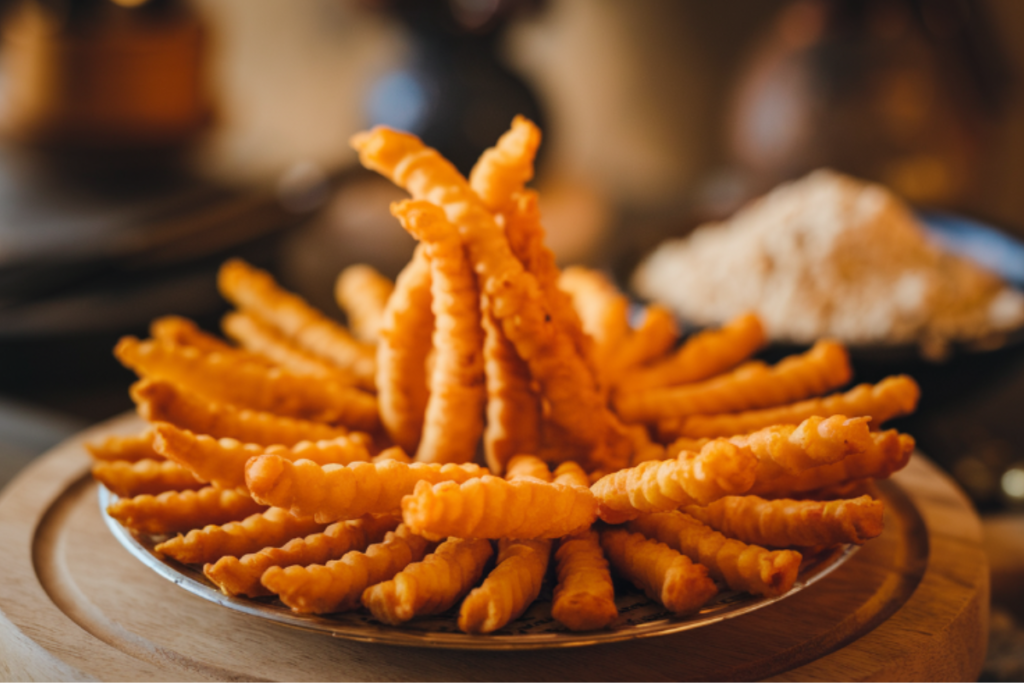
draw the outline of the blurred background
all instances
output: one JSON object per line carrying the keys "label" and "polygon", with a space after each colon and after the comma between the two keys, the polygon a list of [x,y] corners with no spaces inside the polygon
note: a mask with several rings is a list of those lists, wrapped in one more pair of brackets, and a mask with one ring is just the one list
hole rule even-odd
{"label": "blurred background", "polygon": [[[214,289],[215,268],[229,255],[243,255],[334,316],[333,278],[348,263],[367,262],[393,277],[407,260],[413,244],[387,214],[387,205],[403,193],[357,166],[347,138],[378,122],[415,132],[466,171],[520,112],[539,122],[545,134],[536,178],[550,243],[562,262],[599,266],[624,283],[641,256],[665,238],[684,235],[704,221],[722,218],[779,183],[824,165],[885,184],[918,208],[949,210],[979,221],[1014,239],[1024,239],[1024,7],[1018,0],[771,0],[717,3],[688,0],[144,0],[4,0],[0,16],[0,486],[36,455],[86,425],[131,409],[126,389],[134,377],[115,362],[110,351],[121,334],[145,335],[149,321],[162,314],[184,314],[213,331],[226,307]],[[939,365],[913,358],[854,358],[859,382],[903,371],[920,380],[924,395],[918,413],[897,426],[914,434],[923,450],[954,475],[989,521],[1024,540],[1024,348],[1018,343],[990,352],[958,355]]]}

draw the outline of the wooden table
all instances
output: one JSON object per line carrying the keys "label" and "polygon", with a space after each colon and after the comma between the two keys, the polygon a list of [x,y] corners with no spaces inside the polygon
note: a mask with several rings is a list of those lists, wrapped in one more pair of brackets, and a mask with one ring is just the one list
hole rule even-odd
{"label": "wooden table", "polygon": [[822,581],[785,600],[750,614],[689,632],[595,647],[521,652],[458,652],[355,643],[256,620],[195,597],[149,571],[119,545],[104,525],[97,502],[97,490],[88,473],[89,458],[79,443],[105,433],[138,431],[136,418],[128,417],[100,425],[52,450],[16,479],[0,496],[0,552],[3,558],[0,586],[0,679],[9,680],[537,680],[972,680],[980,673],[987,639],[989,577],[979,520],[962,493],[941,471],[920,455],[882,488],[886,506],[886,531]]}

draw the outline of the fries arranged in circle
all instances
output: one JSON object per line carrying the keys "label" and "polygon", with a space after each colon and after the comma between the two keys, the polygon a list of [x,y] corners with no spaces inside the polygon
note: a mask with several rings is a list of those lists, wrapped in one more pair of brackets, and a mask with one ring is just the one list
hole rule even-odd
{"label": "fries arranged in circle", "polygon": [[416,137],[382,127],[352,139],[362,162],[409,191],[413,199],[392,206],[397,224],[421,242],[394,284],[368,266],[351,266],[337,279],[336,298],[347,314],[351,331],[277,284],[270,274],[235,259],[224,264],[218,282],[225,297],[239,308],[223,318],[223,331],[237,346],[172,315],[153,322],[150,340],[122,339],[114,354],[141,377],[130,390],[147,430],[89,445],[96,478],[118,497],[107,513],[137,533],[160,536],[155,552],[197,566],[227,595],[275,596],[296,612],[326,614],[363,608],[388,625],[448,610],[464,632],[483,635],[507,628],[549,589],[550,616],[570,631],[608,628],[623,619],[616,604],[616,575],[678,616],[693,614],[722,590],[774,597],[790,591],[807,550],[863,542],[882,533],[883,504],[860,489],[903,468],[914,449],[914,439],[880,424],[915,410],[920,389],[905,375],[844,390],[854,371],[843,345],[827,340],[771,366],[752,357],[767,342],[761,322],[752,313],[680,341],[676,322],[659,306],[629,316],[630,302],[605,275],[578,266],[561,272],[546,244],[536,192],[528,188],[541,131],[519,116],[510,129],[480,160],[468,179]]}

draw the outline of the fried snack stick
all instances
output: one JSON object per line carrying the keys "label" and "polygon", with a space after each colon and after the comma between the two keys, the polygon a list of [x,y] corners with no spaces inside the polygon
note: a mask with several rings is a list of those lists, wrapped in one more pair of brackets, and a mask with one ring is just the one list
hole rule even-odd
{"label": "fried snack stick", "polygon": [[473,464],[437,464],[419,463],[407,464],[392,460],[373,463],[353,463],[347,466],[335,465],[320,466],[309,460],[293,462],[274,454],[265,454],[250,461],[246,467],[246,479],[249,490],[256,499],[278,507],[288,508],[297,516],[312,516],[323,522],[354,518],[370,513],[387,513],[398,509],[404,496],[413,492],[418,482],[433,483],[451,480],[460,482],[483,475],[488,471]]}
{"label": "fried snack stick", "polygon": [[592,630],[604,628],[618,617],[618,612],[614,598],[614,589],[607,561],[602,550],[598,533],[592,529],[581,533],[562,538],[555,554],[557,581],[554,591],[551,613],[554,618],[573,631]]}
{"label": "fried snack stick", "polygon": [[428,397],[426,362],[431,349],[434,317],[431,307],[431,271],[425,245],[417,246],[412,258],[396,279],[395,289],[384,310],[377,350],[377,366],[376,381],[381,421],[391,439],[409,453],[415,453],[420,440]]}
{"label": "fried snack stick", "polygon": [[342,424],[356,429],[373,430],[379,425],[376,399],[372,395],[337,382],[295,374],[276,367],[265,367],[232,354],[213,353],[205,354],[192,347],[184,347],[154,340],[140,341],[133,337],[123,337],[115,347],[115,357],[142,377],[172,382],[211,400],[295,418]]}
{"label": "fried snack stick", "polygon": [[220,339],[203,331],[192,321],[186,318],[178,316],[164,316],[153,321],[150,326],[150,333],[152,338],[183,346],[191,346],[205,352],[237,352],[238,350]]}
{"label": "fried snack stick", "polygon": [[553,482],[560,485],[573,486],[588,488],[590,487],[590,482],[586,472],[582,468],[579,464],[573,461],[566,461],[559,464],[556,468],[553,474]]}
{"label": "fried snack stick", "polygon": [[349,611],[360,606],[363,593],[369,587],[392,578],[410,564],[423,558],[430,544],[427,540],[410,533],[403,524],[394,531],[388,533],[382,542],[371,545],[363,552],[355,550],[347,552],[341,559],[329,561],[324,565],[317,564],[306,566],[270,567],[264,573],[260,581],[266,589],[275,594],[296,613],[322,614]]}
{"label": "fried snack stick", "polygon": [[846,392],[772,408],[720,415],[694,415],[687,417],[663,420],[658,423],[658,434],[665,440],[683,436],[692,438],[725,436],[748,433],[774,424],[796,424],[812,416],[851,415],[870,417],[874,428],[892,418],[912,413],[916,407],[921,391],[913,378],[903,375],[887,378],[875,385],[861,384]]}
{"label": "fried snack stick", "polygon": [[753,312],[735,318],[718,330],[706,330],[693,335],[675,352],[667,358],[632,372],[621,380],[618,389],[624,393],[639,393],[654,389],[691,383],[711,378],[734,367],[752,355],[768,341],[759,318]]}
{"label": "fried snack stick", "polygon": [[644,315],[638,327],[630,332],[613,358],[614,363],[611,381],[613,385],[618,385],[636,369],[668,353],[676,343],[679,335],[679,328],[672,313],[665,307],[658,305],[649,305],[644,310]]}
{"label": "fried snack stick", "polygon": [[222,265],[218,275],[218,287],[223,296],[243,311],[253,313],[275,327],[302,348],[353,374],[362,381],[371,382],[375,374],[375,350],[372,345],[361,343],[353,339],[345,329],[306,303],[303,299],[280,288],[269,274],[238,259],[231,259]]}
{"label": "fried snack stick", "polygon": [[233,438],[243,442],[267,445],[276,444],[291,446],[306,440],[324,440],[337,438],[349,434],[347,429],[321,423],[279,416],[270,413],[237,408],[233,406],[209,401],[180,390],[166,381],[142,380],[132,385],[130,393],[140,416],[150,422],[166,422],[198,434],[204,434],[217,438]]}
{"label": "fried snack stick", "polygon": [[600,533],[601,546],[613,568],[646,594],[677,615],[696,613],[717,591],[713,581],[709,578],[707,568],[693,563],[690,559],[662,543],[649,539],[638,533],[631,533],[623,529],[608,529]]}
{"label": "fried snack stick", "polygon": [[345,268],[336,279],[334,291],[336,302],[345,313],[352,333],[359,340],[366,343],[377,344],[386,304],[394,289],[394,283],[370,266],[363,264],[357,264]]}
{"label": "fried snack stick", "polygon": [[769,500],[751,495],[739,497],[725,497],[705,507],[690,506],[686,508],[686,513],[726,535],[748,543],[774,547],[805,546],[829,546],[846,543],[860,544],[882,533],[884,504],[866,495],[848,500],[810,501],[785,499]]}
{"label": "fried snack stick", "polygon": [[599,373],[604,374],[615,353],[625,341],[630,333],[628,300],[602,272],[579,266],[573,266],[561,271],[558,281],[558,288],[569,295],[574,309],[579,316],[583,331],[594,340],[594,353]]}
{"label": "fried snack stick", "polygon": [[395,625],[408,621],[415,617],[440,613],[452,606],[480,580],[487,562],[493,553],[490,541],[483,539],[470,540],[451,538],[441,544],[436,550],[421,561],[412,563],[389,580],[367,588],[362,594],[362,602],[379,621]]}
{"label": "fried snack stick", "polygon": [[533,162],[541,140],[541,133],[538,127],[520,114],[513,119],[510,129],[501,136],[495,146],[484,151],[469,175],[469,184],[485,206],[493,212],[502,211],[534,176]]}
{"label": "fried snack stick", "polygon": [[520,454],[512,458],[508,463],[505,474],[506,480],[511,480],[519,478],[530,477],[543,481],[548,482],[552,481],[552,475],[546,462],[537,457],[532,455]]}
{"label": "fried snack stick", "polygon": [[663,543],[707,568],[712,578],[724,582],[732,589],[757,595],[776,596],[789,591],[795,583],[802,559],[801,553],[790,550],[772,551],[729,538],[687,514],[675,511],[640,516],[627,525],[627,529]]}
{"label": "fried snack stick", "polygon": [[849,382],[852,373],[847,352],[842,345],[831,341],[818,341],[807,353],[787,357],[772,367],[759,362],[749,362],[729,373],[706,381],[665,389],[655,389],[639,392],[618,392],[615,403],[620,417],[627,422],[656,422],[663,419],[698,414],[720,413],[775,406],[819,394]]}
{"label": "fried snack stick", "polygon": [[427,202],[406,200],[391,205],[391,213],[399,219],[404,229],[427,246],[426,251],[430,263],[432,306],[435,322],[433,334],[434,362],[429,378],[429,393],[422,435],[415,459],[422,462],[469,462],[474,458],[478,441],[483,431],[483,418],[486,390],[484,385],[483,334],[480,324],[480,298],[471,266],[465,256],[462,243],[454,227],[445,220],[436,220],[439,210]]}
{"label": "fried snack stick", "polygon": [[148,426],[141,434],[128,436],[113,435],[107,437],[99,443],[87,443],[83,445],[95,461],[120,461],[135,462],[146,459],[153,460],[160,460],[164,457],[153,449],[154,429]]}
{"label": "fried snack stick", "polygon": [[196,434],[167,423],[158,423],[156,427],[154,446],[163,456],[187,468],[201,479],[222,488],[245,487],[245,467],[248,460],[266,453],[271,453],[293,461],[301,459],[311,460],[319,465],[334,464],[346,465],[355,462],[371,460],[368,448],[370,440],[365,434],[354,433],[334,439],[314,442],[304,441],[293,446],[246,444],[230,438],[216,439],[208,435]]}
{"label": "fried snack stick", "polygon": [[319,565],[338,559],[353,550],[364,550],[368,545],[382,541],[386,533],[395,529],[399,522],[397,516],[371,516],[333,523],[322,532],[290,540],[281,547],[266,547],[256,552],[239,557],[229,556],[222,557],[214,563],[205,565],[203,573],[227,595],[244,595],[252,597],[268,595],[269,591],[259,582],[265,571],[271,567],[281,567]]}
{"label": "fried snack stick", "polygon": [[219,489],[211,486],[192,491],[168,491],[155,496],[145,494],[118,500],[107,508],[108,514],[125,526],[143,533],[154,534],[176,533],[198,528],[208,524],[222,524],[243,519],[252,514],[262,511],[267,508],[253,500],[246,492],[236,489]]}
{"label": "fried snack stick", "polygon": [[380,172],[408,190],[414,198],[429,200],[444,208],[448,219],[457,226],[478,277],[482,292],[488,295],[493,313],[519,354],[525,361],[551,407],[552,420],[563,427],[581,443],[592,447],[594,461],[614,464],[628,460],[630,445],[607,434],[608,415],[592,374],[572,341],[553,321],[550,305],[543,295],[537,280],[514,255],[504,233],[455,168],[435,151],[427,148],[414,136],[379,127],[370,132],[356,135],[352,141],[364,166]]}
{"label": "fried snack stick", "polygon": [[556,538],[585,529],[593,523],[597,514],[597,503],[589,489],[550,483],[527,478],[508,481],[492,476],[486,476],[459,483],[452,481],[431,485],[427,482],[417,483],[413,493],[402,500],[403,521],[414,531],[434,540],[450,536],[462,538],[504,538],[537,539]]}
{"label": "fried snack stick", "polygon": [[167,555],[182,563],[206,563],[213,562],[224,556],[240,556],[266,548],[279,546],[297,537],[322,532],[326,526],[308,518],[299,518],[280,508],[271,508],[263,512],[251,515],[242,520],[221,525],[211,524],[199,529],[193,529],[185,535],[180,534],[156,546],[156,551]]}
{"label": "fried snack stick", "polygon": [[866,478],[884,479],[908,463],[915,446],[914,439],[908,435],[888,430],[883,432],[871,432],[872,443],[867,450],[834,463],[812,468],[798,474],[787,473],[764,480],[759,480],[749,489],[748,493],[765,497],[777,498]]}
{"label": "fried snack stick", "polygon": [[101,461],[94,464],[92,468],[93,477],[116,495],[123,498],[144,494],[158,494],[167,491],[196,490],[203,487],[204,483],[197,478],[191,471],[175,462],[170,462],[162,459],[143,459],[135,461]]}

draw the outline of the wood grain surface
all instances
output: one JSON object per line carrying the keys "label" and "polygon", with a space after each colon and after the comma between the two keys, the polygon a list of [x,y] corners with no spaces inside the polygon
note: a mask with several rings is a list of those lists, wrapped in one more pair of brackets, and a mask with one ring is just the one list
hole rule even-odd
{"label": "wood grain surface", "polygon": [[137,432],[141,425],[130,415],[98,426],[49,452],[14,481],[0,496],[0,544],[3,560],[0,582],[0,678],[7,680],[927,680],[973,680],[980,672],[986,646],[989,582],[979,519],[957,487],[923,456],[916,455],[909,466],[881,487],[886,504],[886,531],[822,581],[781,602],[728,621],[684,633],[596,647],[520,652],[460,652],[356,643],[257,620],[193,596],[147,569],[121,547],[105,527],[97,502],[97,490],[88,473],[89,459],[80,443],[108,434]]}

